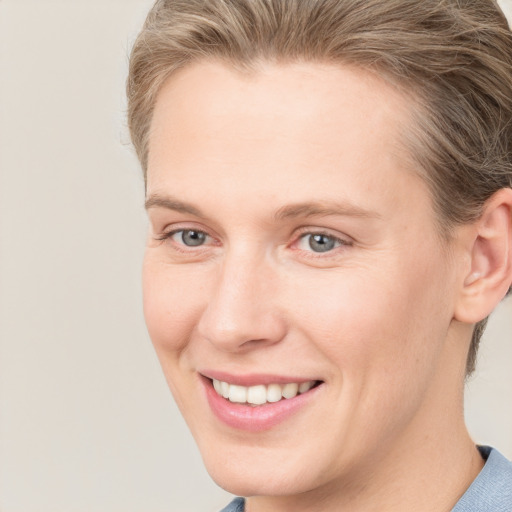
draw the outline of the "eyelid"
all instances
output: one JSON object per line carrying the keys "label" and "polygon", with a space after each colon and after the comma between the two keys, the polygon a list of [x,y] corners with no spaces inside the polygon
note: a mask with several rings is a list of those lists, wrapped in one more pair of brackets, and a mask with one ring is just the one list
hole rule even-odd
{"label": "eyelid", "polygon": [[354,239],[348,235],[339,232],[328,228],[311,226],[304,226],[297,229],[295,235],[295,239],[299,239],[301,237],[305,235],[322,235],[330,237],[338,240],[343,243],[350,244],[354,243]]}

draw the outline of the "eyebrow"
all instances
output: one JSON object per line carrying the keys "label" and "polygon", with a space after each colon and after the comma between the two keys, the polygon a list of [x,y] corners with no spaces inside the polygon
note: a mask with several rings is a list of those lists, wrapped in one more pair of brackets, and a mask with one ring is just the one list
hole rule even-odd
{"label": "eyebrow", "polygon": [[175,198],[167,196],[161,196],[156,194],[148,197],[145,202],[145,206],[146,210],[158,207],[176,211],[181,213],[185,213],[193,215],[200,218],[204,218],[206,217],[200,210],[193,206],[185,202],[179,200]]}
{"label": "eyebrow", "polygon": [[288,205],[281,208],[275,213],[274,218],[277,220],[281,220],[298,217],[321,216],[345,216],[363,218],[381,218],[380,214],[374,211],[367,210],[350,203],[344,202],[307,202]]}
{"label": "eyebrow", "polygon": [[[379,218],[382,216],[374,211],[367,210],[347,202],[322,202],[306,202],[287,205],[278,209],[274,214],[274,220],[279,221],[299,217],[324,216],[345,216],[363,218]],[[199,218],[206,218],[206,215],[201,212],[198,208],[171,196],[163,196],[155,194],[148,197],[145,202],[145,206],[146,210],[159,207],[179,212],[193,215]]]}

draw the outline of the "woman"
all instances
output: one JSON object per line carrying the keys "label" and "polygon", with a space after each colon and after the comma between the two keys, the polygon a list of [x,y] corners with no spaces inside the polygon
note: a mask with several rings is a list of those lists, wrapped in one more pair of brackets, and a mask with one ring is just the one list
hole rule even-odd
{"label": "woman", "polygon": [[502,511],[512,509],[512,465],[495,450],[474,446],[463,421],[464,379],[474,368],[478,344],[488,315],[509,291],[512,281],[512,37],[504,17],[492,0],[473,2],[426,0],[164,0],[156,2],[133,49],[128,86],[130,132],[146,177],[146,205],[151,224],[144,266],[144,307],[147,324],[169,386],[199,446],[208,471],[219,485],[240,497],[224,510],[273,511]]}

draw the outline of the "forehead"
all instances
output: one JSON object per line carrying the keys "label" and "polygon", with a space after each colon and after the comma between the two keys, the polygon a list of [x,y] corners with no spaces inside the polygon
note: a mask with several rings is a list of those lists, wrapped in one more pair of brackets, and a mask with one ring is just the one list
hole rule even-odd
{"label": "forehead", "polygon": [[396,190],[410,185],[410,180],[418,177],[408,169],[408,158],[400,142],[410,122],[410,100],[378,76],[354,67],[316,63],[262,64],[255,72],[243,73],[218,62],[205,61],[189,65],[169,78],[158,95],[149,138],[148,194],[159,193],[171,188],[184,195],[194,185],[207,182],[213,188],[218,199],[233,197],[234,184],[264,199],[275,193],[284,201],[302,201],[311,197],[286,197],[293,193],[299,196],[332,194],[333,201],[348,193],[355,202],[368,202],[375,195],[393,196]]}
{"label": "forehead", "polygon": [[[268,137],[282,136],[284,130],[291,134],[305,128],[304,124],[315,123],[315,129],[306,134],[316,143],[324,137],[326,143],[330,141],[329,133],[334,136],[344,127],[343,137],[359,138],[363,129],[365,134],[364,139],[376,143],[367,136],[375,132],[383,143],[396,145],[400,129],[404,124],[409,122],[411,101],[377,75],[355,67],[317,63],[260,64],[256,70],[242,72],[220,62],[207,60],[194,63],[176,72],[166,81],[157,98],[152,121],[149,150],[157,143],[159,137],[169,135],[198,136],[198,125],[202,125],[205,132],[212,129],[218,130],[236,122],[237,135]],[[210,139],[216,134],[210,131]],[[346,126],[340,126],[340,121],[344,122]]]}

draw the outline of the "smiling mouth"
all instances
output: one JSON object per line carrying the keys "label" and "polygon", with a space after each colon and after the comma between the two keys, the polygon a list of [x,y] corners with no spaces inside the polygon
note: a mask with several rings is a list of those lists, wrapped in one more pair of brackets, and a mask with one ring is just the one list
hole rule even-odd
{"label": "smiling mouth", "polygon": [[284,384],[272,383],[268,385],[262,385],[247,386],[237,385],[215,379],[210,379],[217,394],[233,403],[244,404],[251,406],[259,406],[270,403],[275,403],[284,400],[295,398],[297,395],[306,393],[321,383],[320,381],[312,380],[299,383],[286,383]]}

